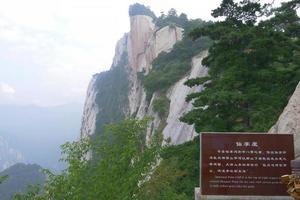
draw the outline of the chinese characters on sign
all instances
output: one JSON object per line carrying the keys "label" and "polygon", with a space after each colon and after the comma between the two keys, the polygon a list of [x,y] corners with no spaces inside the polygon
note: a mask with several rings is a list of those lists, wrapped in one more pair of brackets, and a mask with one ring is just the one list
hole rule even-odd
{"label": "chinese characters on sign", "polygon": [[201,133],[201,185],[202,195],[254,195],[287,196],[286,190],[285,186],[281,183],[280,177],[285,174],[290,174],[290,162],[293,158],[294,154],[293,135],[269,134],[258,134],[242,133],[238,134],[228,133]]}

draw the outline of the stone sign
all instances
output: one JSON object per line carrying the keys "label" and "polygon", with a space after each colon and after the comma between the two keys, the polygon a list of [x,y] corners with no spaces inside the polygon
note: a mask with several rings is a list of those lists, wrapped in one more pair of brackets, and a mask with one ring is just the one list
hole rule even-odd
{"label": "stone sign", "polygon": [[268,134],[246,133],[202,133],[200,136],[201,145],[200,154],[201,155],[200,162],[200,190],[201,195],[228,195],[232,196],[236,195],[241,196],[287,196],[286,187],[281,183],[280,176],[291,173],[290,165],[290,161],[294,159],[294,154],[293,135],[285,134]]}

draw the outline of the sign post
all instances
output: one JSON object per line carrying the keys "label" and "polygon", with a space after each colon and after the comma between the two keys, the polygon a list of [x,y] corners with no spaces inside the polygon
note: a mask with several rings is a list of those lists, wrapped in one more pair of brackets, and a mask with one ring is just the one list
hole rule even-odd
{"label": "sign post", "polygon": [[291,170],[290,165],[290,161],[294,159],[294,150],[293,135],[285,134],[246,133],[202,133],[200,136],[200,196],[204,199],[228,199],[291,199],[286,192],[286,188],[281,182],[281,176],[285,174],[290,174]]}

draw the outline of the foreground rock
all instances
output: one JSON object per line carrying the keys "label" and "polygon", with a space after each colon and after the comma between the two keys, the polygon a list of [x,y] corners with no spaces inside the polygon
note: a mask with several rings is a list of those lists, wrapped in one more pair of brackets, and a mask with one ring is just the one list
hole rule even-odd
{"label": "foreground rock", "polygon": [[295,158],[299,158],[300,156],[300,81],[289,101],[283,112],[280,116],[277,122],[269,131],[269,133],[289,134],[293,134],[294,136],[295,154]]}

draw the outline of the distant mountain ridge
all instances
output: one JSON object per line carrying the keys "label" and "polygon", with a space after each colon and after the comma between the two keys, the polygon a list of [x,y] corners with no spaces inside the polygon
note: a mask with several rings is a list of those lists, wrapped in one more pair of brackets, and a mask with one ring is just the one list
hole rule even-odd
{"label": "distant mountain ridge", "polygon": [[43,184],[46,180],[46,176],[43,174],[42,169],[39,165],[33,164],[29,164],[17,163],[0,173],[0,176],[8,176],[8,177],[0,186],[0,199],[3,200],[12,200],[13,196],[17,193],[25,193],[27,190],[29,185]]}

